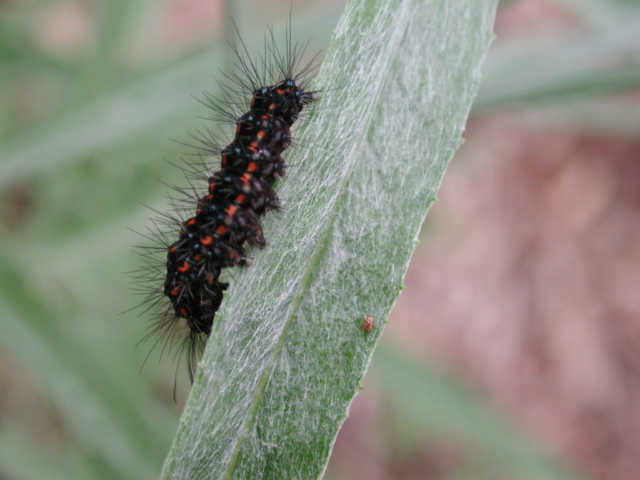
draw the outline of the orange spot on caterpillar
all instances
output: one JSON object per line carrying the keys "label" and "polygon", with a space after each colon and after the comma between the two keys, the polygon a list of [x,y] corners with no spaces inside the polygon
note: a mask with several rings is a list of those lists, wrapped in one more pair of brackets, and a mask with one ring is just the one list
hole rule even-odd
{"label": "orange spot on caterpillar", "polygon": [[236,197],[235,202],[240,204],[245,202],[244,201],[246,200],[246,196],[241,194]]}
{"label": "orange spot on caterpillar", "polygon": [[201,239],[201,243],[206,246],[210,245],[213,241],[213,237],[209,235],[210,236],[207,236],[203,239]]}
{"label": "orange spot on caterpillar", "polygon": [[251,162],[247,167],[247,170],[250,172],[256,171],[258,170],[258,166],[255,162]]}
{"label": "orange spot on caterpillar", "polygon": [[180,273],[185,273],[190,269],[190,265],[185,261],[181,267],[178,267],[178,271],[182,272]]}
{"label": "orange spot on caterpillar", "polygon": [[223,234],[227,232],[227,228],[226,227],[221,225],[216,229],[216,233],[221,234]]}
{"label": "orange spot on caterpillar", "polygon": [[228,207],[225,212],[231,217],[233,217],[237,211],[238,209],[238,207],[234,205],[232,205]]}
{"label": "orange spot on caterpillar", "polygon": [[186,225],[191,226],[195,224],[196,222],[196,218],[193,218],[189,219],[186,223]]}

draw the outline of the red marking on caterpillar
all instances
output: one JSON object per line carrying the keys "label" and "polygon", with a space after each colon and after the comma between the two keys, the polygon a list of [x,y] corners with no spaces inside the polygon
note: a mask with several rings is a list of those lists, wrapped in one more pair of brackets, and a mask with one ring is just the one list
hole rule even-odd
{"label": "red marking on caterpillar", "polygon": [[134,284],[146,296],[141,306],[155,314],[155,320],[144,340],[157,336],[154,347],[161,342],[170,350],[174,345],[180,348],[176,355],[179,359],[185,353],[189,375],[192,382],[198,359],[204,348],[228,284],[220,281],[220,275],[226,269],[249,264],[244,252],[244,243],[263,247],[267,244],[258,220],[264,212],[281,208],[278,197],[271,185],[278,178],[284,175],[285,163],[281,155],[291,144],[291,128],[306,106],[317,99],[317,92],[308,91],[309,80],[317,68],[314,56],[309,63],[301,64],[306,47],[291,42],[290,23],[286,31],[286,48],[280,51],[270,28],[263,55],[251,58],[243,41],[232,48],[236,56],[237,73],[225,74],[227,82],[221,88],[232,97],[221,101],[205,93],[206,103],[215,113],[211,120],[235,124],[235,138],[224,147],[212,136],[197,136],[197,158],[221,158],[218,170],[202,162],[183,168],[192,190],[174,188],[183,198],[172,199],[173,208],[170,213],[158,212],[146,237],[154,242],[152,246],[138,247],[145,264],[134,277]]}

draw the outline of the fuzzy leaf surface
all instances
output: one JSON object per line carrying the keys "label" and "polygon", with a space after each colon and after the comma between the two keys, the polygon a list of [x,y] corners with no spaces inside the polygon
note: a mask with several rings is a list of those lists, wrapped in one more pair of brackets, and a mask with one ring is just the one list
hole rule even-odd
{"label": "fuzzy leaf surface", "polygon": [[[402,282],[423,221],[448,164],[458,146],[480,79],[480,67],[491,40],[496,1],[450,0],[349,1],[314,88],[326,91],[303,123],[296,140],[300,148],[289,149],[286,161],[292,166],[276,188],[284,206],[281,215],[269,215],[262,221],[269,244],[263,251],[252,251],[253,265],[234,274],[231,288],[218,316],[173,445],[163,469],[163,479],[313,479],[322,477],[336,436],[365,373],[384,323],[402,288]],[[362,330],[363,319],[370,314],[376,321],[371,332]]]}

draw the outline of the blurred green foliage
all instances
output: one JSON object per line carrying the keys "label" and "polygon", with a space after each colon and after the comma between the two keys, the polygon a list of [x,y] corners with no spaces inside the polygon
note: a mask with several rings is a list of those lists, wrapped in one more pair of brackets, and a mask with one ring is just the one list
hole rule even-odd
{"label": "blurred green foliage", "polygon": [[[139,373],[151,344],[134,347],[145,334],[146,319],[120,313],[135,306],[138,300],[130,295],[123,272],[135,269],[138,260],[129,248],[142,240],[128,228],[143,231],[150,211],[141,205],[163,206],[166,189],[156,178],[170,184],[179,181],[180,172],[164,160],[175,161],[186,148],[170,140],[188,141],[186,134],[202,124],[195,116],[208,116],[205,108],[190,97],[204,90],[216,94],[213,78],[219,66],[228,64],[227,31],[211,31],[195,41],[174,45],[157,32],[164,3],[147,0],[98,0],[68,3],[81,13],[80,43],[56,44],[48,31],[63,2],[0,0],[0,312],[0,476],[12,479],[87,479],[156,478],[170,444],[188,387],[185,375],[179,375],[179,405],[173,404],[174,365],[166,358],[159,364],[157,351]],[[483,71],[486,77],[472,114],[478,116],[504,109],[522,111],[527,120],[570,124],[612,134],[638,137],[640,109],[614,95],[640,85],[640,1],[556,0],[576,17],[581,26],[549,36],[498,40]],[[436,432],[473,444],[475,454],[457,478],[502,478],[516,470],[524,478],[575,479],[514,432],[485,403],[430,366],[403,357],[389,346],[375,358],[371,376],[383,382],[396,382],[397,395],[383,397],[395,428],[389,431],[403,456],[416,444],[428,445]],[[312,38],[311,52],[326,46],[343,5],[324,1],[306,5],[296,2],[294,29]],[[245,29],[250,46],[262,41],[249,32],[262,32],[264,23],[287,18],[288,2],[269,7],[231,2],[229,9]]]}

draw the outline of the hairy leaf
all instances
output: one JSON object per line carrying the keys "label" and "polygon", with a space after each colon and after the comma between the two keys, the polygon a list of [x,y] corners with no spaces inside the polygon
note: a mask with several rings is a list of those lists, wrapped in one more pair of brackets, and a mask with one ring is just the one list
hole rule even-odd
{"label": "hairy leaf", "polygon": [[[402,281],[421,226],[447,165],[458,145],[480,80],[480,66],[490,42],[496,1],[409,0],[375,1],[352,0],[340,22],[315,88],[326,91],[299,132],[299,147],[286,159],[292,167],[277,189],[283,201],[283,213],[263,221],[270,244],[264,251],[254,251],[254,265],[236,274],[215,326],[161,478],[178,479],[309,479],[321,477],[337,433],[356,394],[388,314],[402,288]],[[375,321],[372,332],[363,331],[362,322],[369,314]]]}

